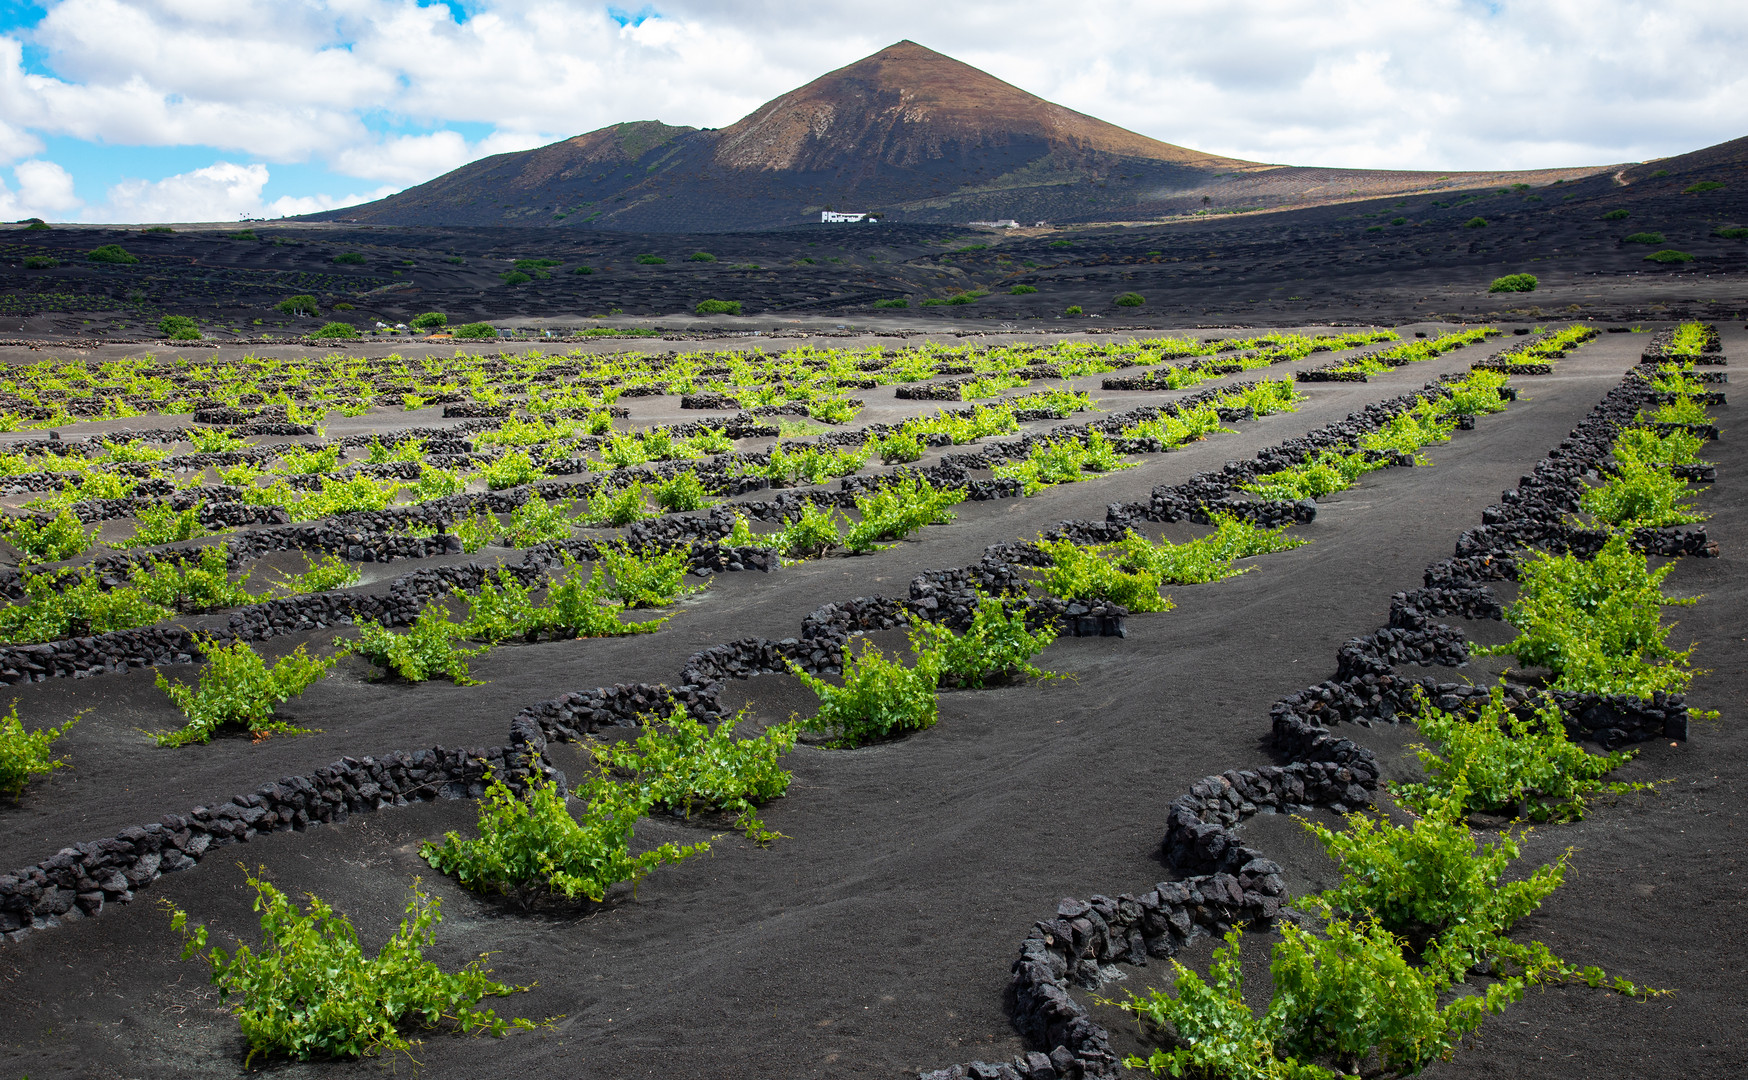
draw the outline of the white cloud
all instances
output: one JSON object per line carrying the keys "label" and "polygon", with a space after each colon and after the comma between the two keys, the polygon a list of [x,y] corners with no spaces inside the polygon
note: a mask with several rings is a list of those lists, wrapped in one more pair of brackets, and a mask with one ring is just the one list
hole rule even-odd
{"label": "white cloud", "polygon": [[276,217],[316,212],[380,198],[397,190],[388,186],[366,194],[334,195],[284,196],[267,203],[262,196],[271,174],[267,166],[220,161],[213,165],[156,181],[132,179],[110,186],[104,205],[83,208],[79,216],[84,221],[116,223],[234,221],[244,217]]}
{"label": "white cloud", "polygon": [[27,160],[13,167],[13,174],[18,186],[16,193],[0,180],[0,220],[16,220],[27,217],[51,218],[61,216],[63,212],[79,205],[80,201],[74,193],[74,178],[57,163],[43,160]]}
{"label": "white cloud", "polygon": [[[1230,156],[1303,164],[1446,169],[1601,163],[1673,154],[1748,133],[1748,8],[1706,0],[1227,0],[1101,0],[1065,7],[1056,0],[1011,0],[999,6],[889,0],[871,20],[864,5],[732,0],[672,0],[640,21],[622,26],[602,4],[577,0],[480,0],[458,25],[445,5],[404,0],[57,0],[28,35],[57,77],[28,74],[19,36],[0,36],[0,163],[42,152],[44,135],[128,145],[213,147],[215,155],[271,163],[318,161],[343,174],[382,184],[411,185],[486,154],[523,148],[627,119],[722,127],[774,96],[907,35],[1044,97],[1160,139]],[[111,207],[242,205],[247,184],[187,179],[200,171],[112,194]],[[486,135],[465,137],[447,125],[485,125]]]}

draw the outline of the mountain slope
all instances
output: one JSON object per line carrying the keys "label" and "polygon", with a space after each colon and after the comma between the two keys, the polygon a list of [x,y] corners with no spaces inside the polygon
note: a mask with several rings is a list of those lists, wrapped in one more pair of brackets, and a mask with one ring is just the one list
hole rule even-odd
{"label": "mountain slope", "polygon": [[693,232],[775,227],[817,220],[820,209],[879,210],[895,221],[948,222],[997,217],[1064,222],[1153,218],[1196,210],[1313,203],[1402,192],[1578,178],[1597,168],[1521,173],[1441,174],[1290,168],[1216,156],[1155,140],[1047,101],[914,42],[902,41],[769,102],[727,128],[712,131],[645,121],[614,125],[541,148],[486,158],[381,201],[315,215],[311,219],[402,225],[578,226],[632,231]]}

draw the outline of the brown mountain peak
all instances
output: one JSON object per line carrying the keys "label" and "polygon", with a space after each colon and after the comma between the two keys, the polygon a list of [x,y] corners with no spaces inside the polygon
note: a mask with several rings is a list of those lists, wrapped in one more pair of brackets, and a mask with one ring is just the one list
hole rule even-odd
{"label": "brown mountain peak", "polygon": [[1049,102],[978,69],[906,39],[778,97],[721,132],[714,157],[717,164],[737,170],[839,170],[876,161],[907,168],[972,151],[1036,142],[1039,155],[1088,152],[1208,167],[1242,166],[1252,164],[1205,154],[1155,140]]}

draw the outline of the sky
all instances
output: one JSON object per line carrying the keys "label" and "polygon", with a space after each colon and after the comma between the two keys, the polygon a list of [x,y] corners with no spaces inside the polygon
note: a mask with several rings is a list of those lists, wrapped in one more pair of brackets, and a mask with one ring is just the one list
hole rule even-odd
{"label": "sky", "polygon": [[99,222],[226,221],[304,213],[380,198],[488,154],[530,148],[621,121],[650,120],[722,128],[771,98],[906,37],[1044,97],[1154,138],[1225,156],[1300,165],[1457,170],[1608,164],[1669,156],[1748,134],[1748,5],[1737,0],[1228,0],[1003,0],[999,3],[676,0],[636,8],[555,0],[0,0],[0,217]]}

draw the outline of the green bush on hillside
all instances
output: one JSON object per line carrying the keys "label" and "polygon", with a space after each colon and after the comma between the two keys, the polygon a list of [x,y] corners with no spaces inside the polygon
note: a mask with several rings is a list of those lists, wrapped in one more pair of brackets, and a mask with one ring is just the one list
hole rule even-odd
{"label": "green bush on hillside", "polygon": [[87,253],[87,260],[93,262],[115,264],[135,264],[139,262],[138,258],[130,254],[118,245],[114,244],[107,244],[94,249]]}

